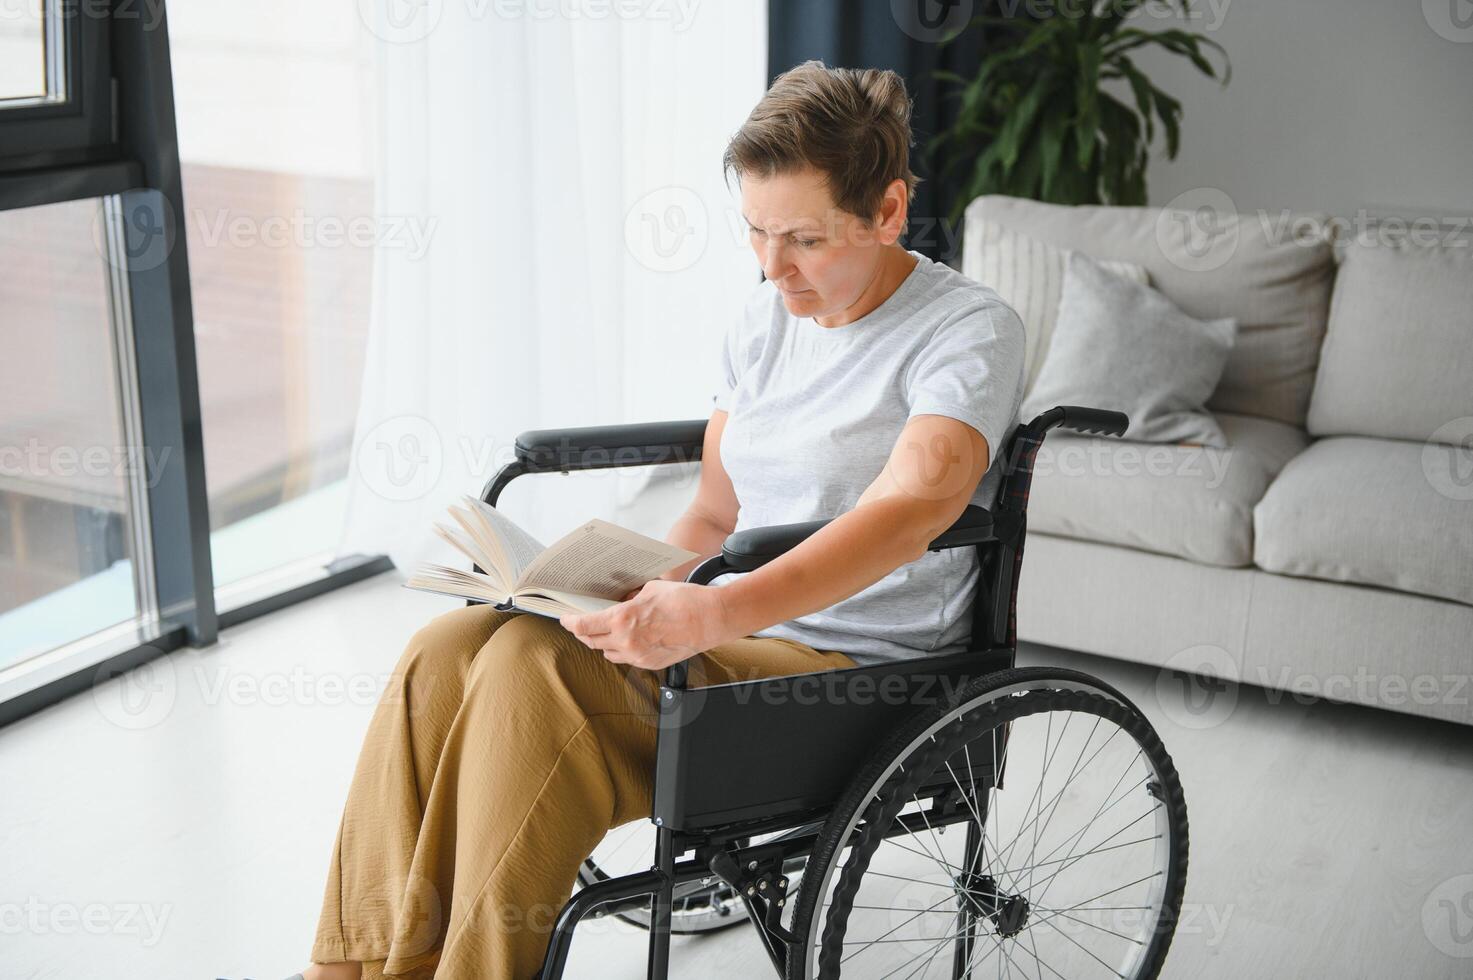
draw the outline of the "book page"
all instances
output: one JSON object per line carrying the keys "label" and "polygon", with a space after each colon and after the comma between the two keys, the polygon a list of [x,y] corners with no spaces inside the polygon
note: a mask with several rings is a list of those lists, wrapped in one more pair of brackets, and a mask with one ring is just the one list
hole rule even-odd
{"label": "book page", "polygon": [[[436,523],[433,527],[434,532],[464,555],[503,591],[509,591],[504,584],[503,573],[498,570],[505,566],[501,558],[501,549],[497,548],[496,552],[489,555],[485,549],[490,545],[478,538],[473,540],[468,533]],[[458,509],[452,508],[460,522]],[[460,525],[465,528],[465,522]]]}
{"label": "book page", "polygon": [[520,593],[511,598],[515,607],[521,610],[554,618],[570,613],[596,612],[617,604],[614,600],[602,599],[590,596],[561,592],[549,589]]}
{"label": "book page", "polygon": [[426,563],[420,565],[402,585],[417,590],[466,599],[476,599],[496,603],[504,602],[508,597],[493,579],[488,576],[440,565]]}
{"label": "book page", "polygon": [[528,566],[512,592],[553,590],[617,601],[634,588],[697,556],[693,553],[599,519],[592,519],[550,546]]}
{"label": "book page", "polygon": [[508,582],[519,582],[530,565],[546,550],[543,545],[494,507],[477,498],[466,497],[467,505],[473,508],[473,515],[481,520],[500,542],[508,564]]}

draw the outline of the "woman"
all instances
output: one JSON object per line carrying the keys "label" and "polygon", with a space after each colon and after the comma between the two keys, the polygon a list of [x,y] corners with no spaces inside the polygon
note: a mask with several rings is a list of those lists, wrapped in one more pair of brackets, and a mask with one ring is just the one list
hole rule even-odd
{"label": "woman", "polygon": [[539,968],[553,920],[574,886],[578,866],[611,827],[649,817],[659,670],[690,658],[693,685],[815,671],[966,649],[976,560],[970,549],[927,554],[926,545],[974,502],[990,502],[1001,475],[991,456],[1015,425],[1023,381],[1023,326],[993,292],[899,244],[916,178],[908,168],[910,102],[894,72],[832,69],[811,61],[778,77],[726,150],[724,166],[737,176],[751,244],[766,276],[727,337],[696,497],[666,540],[706,557],[740,528],[836,517],[797,548],[760,569],[707,588],[683,582],[694,560],[603,612],[552,619],[470,606],[441,615],[414,634],[369,728],[340,828],[307,980],[368,977],[528,978]]}

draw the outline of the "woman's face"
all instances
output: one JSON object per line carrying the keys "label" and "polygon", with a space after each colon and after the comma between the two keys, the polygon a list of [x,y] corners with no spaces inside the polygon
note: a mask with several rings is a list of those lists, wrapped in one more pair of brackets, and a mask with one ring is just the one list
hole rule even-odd
{"label": "woman's face", "polygon": [[905,215],[905,182],[897,179],[887,189],[880,214],[871,227],[833,205],[823,174],[812,169],[763,179],[744,175],[741,182],[742,214],[747,224],[749,241],[767,278],[775,283],[790,314],[814,318],[825,326],[838,326],[858,318],[869,310],[848,314],[866,305],[865,300],[875,292],[895,249]]}

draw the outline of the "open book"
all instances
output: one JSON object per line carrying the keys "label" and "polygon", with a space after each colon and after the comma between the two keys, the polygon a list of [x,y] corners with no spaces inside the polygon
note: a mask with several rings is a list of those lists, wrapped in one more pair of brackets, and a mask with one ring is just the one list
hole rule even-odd
{"label": "open book", "polygon": [[565,614],[598,611],[618,603],[626,594],[666,571],[695,558],[696,554],[598,519],[589,520],[546,548],[495,508],[474,497],[465,496],[462,507],[453,506],[448,510],[457,527],[435,524],[435,531],[479,568],[482,573],[427,563],[420,565],[405,583],[407,587],[446,595],[495,603],[501,609],[513,608],[555,618]]}

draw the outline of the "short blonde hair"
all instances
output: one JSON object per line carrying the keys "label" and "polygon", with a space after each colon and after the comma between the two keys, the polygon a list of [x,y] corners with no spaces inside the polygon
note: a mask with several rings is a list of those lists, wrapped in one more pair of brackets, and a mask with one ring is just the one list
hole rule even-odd
{"label": "short blonde hair", "polygon": [[824,174],[835,206],[861,219],[868,228],[879,212],[885,189],[897,178],[905,181],[908,206],[920,180],[909,169],[911,102],[902,78],[892,70],[832,68],[812,59],[785,72],[776,79],[727,146],[723,158],[723,173],[767,178],[811,168]]}

